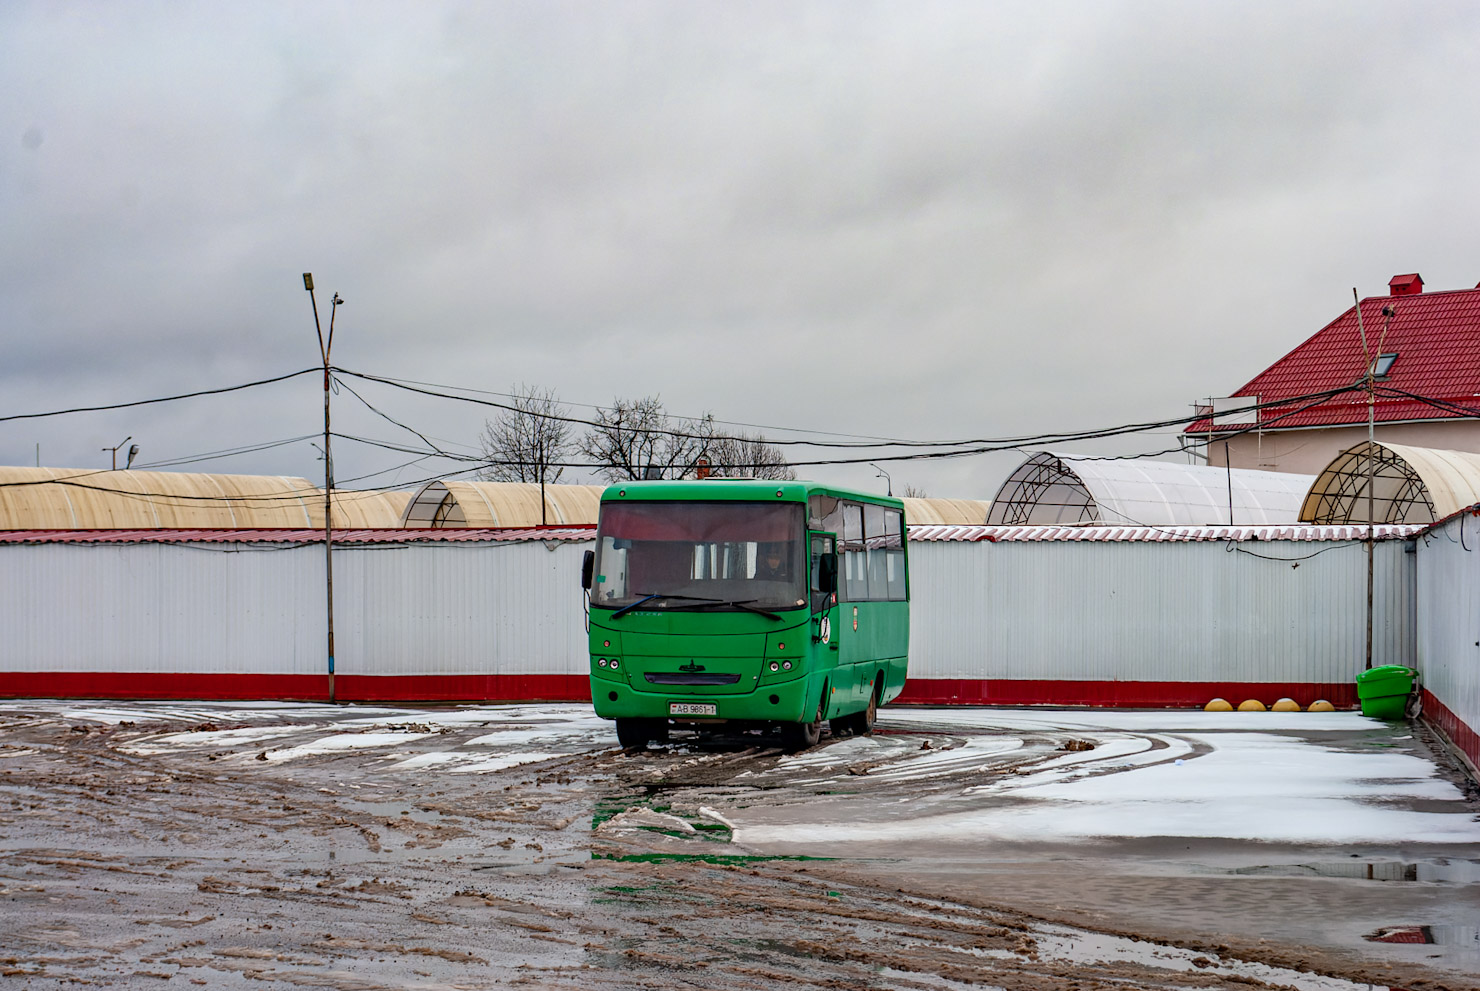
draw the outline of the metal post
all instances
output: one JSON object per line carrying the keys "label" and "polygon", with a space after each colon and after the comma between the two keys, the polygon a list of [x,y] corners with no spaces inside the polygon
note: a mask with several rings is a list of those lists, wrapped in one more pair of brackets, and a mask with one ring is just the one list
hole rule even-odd
{"label": "metal post", "polygon": [[325,509],[324,533],[326,576],[327,673],[328,683],[328,698],[331,703],[336,702],[335,683],[335,653],[333,607],[332,548],[332,500],[333,480],[330,429],[330,401],[331,389],[330,356],[335,315],[342,301],[336,292],[332,301],[330,330],[327,339],[323,334],[317,310],[312,273],[303,273],[304,288],[310,293],[323,366],[324,412]]}
{"label": "metal post", "polygon": [[1229,441],[1224,441],[1226,472],[1228,492],[1228,509],[1229,513],[1228,520],[1229,525],[1232,526],[1234,522],[1231,469],[1231,458],[1229,454]]}
{"label": "metal post", "polygon": [[1373,376],[1374,362],[1368,348],[1358,290],[1353,286],[1353,295],[1366,369],[1366,387],[1368,392],[1369,426],[1367,497],[1367,513],[1368,521],[1366,547],[1367,555],[1367,584],[1365,669],[1370,670],[1373,666],[1374,563],[1374,527],[1375,447],[1374,435],[1375,427],[1375,392]]}

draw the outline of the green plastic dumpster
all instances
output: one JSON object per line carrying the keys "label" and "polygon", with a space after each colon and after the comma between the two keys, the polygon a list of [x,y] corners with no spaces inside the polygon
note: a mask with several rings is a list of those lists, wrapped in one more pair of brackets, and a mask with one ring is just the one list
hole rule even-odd
{"label": "green plastic dumpster", "polygon": [[1386,720],[1400,720],[1405,718],[1407,704],[1418,672],[1413,669],[1398,665],[1384,665],[1364,671],[1356,677],[1357,691],[1363,715]]}

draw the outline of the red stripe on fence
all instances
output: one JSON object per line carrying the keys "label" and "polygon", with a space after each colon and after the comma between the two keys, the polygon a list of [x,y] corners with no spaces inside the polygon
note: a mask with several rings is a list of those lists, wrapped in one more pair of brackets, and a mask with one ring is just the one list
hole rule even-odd
{"label": "red stripe on fence", "polygon": [[[0,697],[126,699],[257,700],[328,701],[328,681],[325,675],[128,672],[0,672]],[[589,680],[585,675],[502,674],[498,675],[336,676],[335,693],[338,702],[590,701]]]}
{"label": "red stripe on fence", "polygon": [[1422,714],[1424,719],[1444,732],[1450,740],[1468,759],[1472,766],[1480,768],[1480,735],[1427,689],[1422,689]]}
{"label": "red stripe on fence", "polygon": [[1316,700],[1326,700],[1339,709],[1353,707],[1358,703],[1355,683],[1150,682],[1128,681],[1012,680],[978,679],[928,679],[910,678],[897,702],[904,704],[935,705],[1059,705],[1138,708],[1201,707],[1214,698],[1222,698],[1236,707],[1242,702],[1253,698],[1268,706],[1282,698],[1290,698],[1304,708]]}

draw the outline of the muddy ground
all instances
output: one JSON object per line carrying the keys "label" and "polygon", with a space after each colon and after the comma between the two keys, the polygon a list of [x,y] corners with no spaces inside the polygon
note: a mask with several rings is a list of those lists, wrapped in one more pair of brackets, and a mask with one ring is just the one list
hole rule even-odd
{"label": "muddy ground", "polygon": [[[1480,921],[1480,849],[1357,850],[1160,837],[1086,843],[828,845],[829,804],[866,801],[874,808],[948,802],[1001,776],[1022,776],[1086,743],[1074,735],[1036,739],[1010,753],[934,775],[890,774],[902,753],[957,751],[990,728],[949,727],[907,710],[884,713],[878,741],[827,740],[806,760],[788,759],[764,736],[689,742],[643,753],[619,750],[607,725],[562,706],[405,711],[345,707],[11,702],[0,708],[0,987],[423,988],[944,988],[1067,989],[1184,988],[1478,988],[1471,927]],[[747,824],[815,822],[816,841],[745,844]],[[1402,744],[1433,758],[1452,781],[1463,780],[1420,735]],[[1446,812],[1480,813],[1473,794]]]}

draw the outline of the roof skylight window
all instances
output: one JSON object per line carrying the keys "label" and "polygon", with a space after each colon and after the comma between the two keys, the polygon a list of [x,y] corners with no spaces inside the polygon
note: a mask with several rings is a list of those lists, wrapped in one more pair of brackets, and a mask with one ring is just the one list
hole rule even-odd
{"label": "roof skylight window", "polygon": [[1376,379],[1386,379],[1398,357],[1398,353],[1383,353],[1378,356],[1374,365],[1373,376]]}

